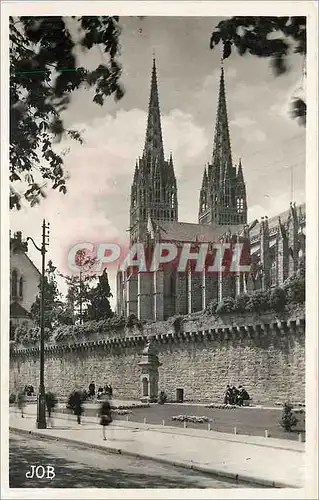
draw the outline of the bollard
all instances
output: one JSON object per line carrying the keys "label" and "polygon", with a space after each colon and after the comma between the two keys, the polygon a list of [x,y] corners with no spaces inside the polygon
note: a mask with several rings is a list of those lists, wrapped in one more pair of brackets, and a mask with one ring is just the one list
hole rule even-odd
{"label": "bollard", "polygon": [[298,436],[299,442],[303,442],[303,437],[302,433],[299,433]]}
{"label": "bollard", "polygon": [[165,420],[162,420],[162,425],[165,426]]}
{"label": "bollard", "polygon": [[127,421],[129,421],[129,415],[127,415],[126,418]]}
{"label": "bollard", "polygon": [[211,425],[212,424],[208,423],[208,431],[212,430],[211,429]]}
{"label": "bollard", "polygon": [[144,424],[146,424],[146,418],[144,416]]}
{"label": "bollard", "polygon": [[269,437],[268,430],[265,430],[265,438],[268,438]]}
{"label": "bollard", "polygon": [[187,423],[188,422],[184,421],[184,428],[187,428]]}
{"label": "bollard", "polygon": [[237,433],[237,429],[238,428],[234,427],[234,432],[235,436]]}

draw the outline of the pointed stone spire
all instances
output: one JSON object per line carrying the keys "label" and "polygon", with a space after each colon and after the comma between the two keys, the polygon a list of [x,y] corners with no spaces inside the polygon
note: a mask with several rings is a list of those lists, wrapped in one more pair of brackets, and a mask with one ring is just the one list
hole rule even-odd
{"label": "pointed stone spire", "polygon": [[156,65],[155,58],[153,58],[153,62],[151,82],[151,86],[149,103],[146,135],[143,156],[146,160],[148,165],[152,164],[156,158],[162,162],[164,158],[163,142],[162,137],[161,122],[159,102],[158,91]]}
{"label": "pointed stone spire", "polygon": [[222,64],[221,72],[218,103],[214,139],[212,164],[218,168],[219,174],[219,180],[221,184],[225,178],[227,171],[228,177],[232,166],[232,162],[230,138],[228,122],[225,87],[224,74],[224,69]]}
{"label": "pointed stone spire", "polygon": [[239,162],[237,174],[237,180],[239,183],[243,183],[244,185],[244,179],[242,165],[241,159],[240,157]]}

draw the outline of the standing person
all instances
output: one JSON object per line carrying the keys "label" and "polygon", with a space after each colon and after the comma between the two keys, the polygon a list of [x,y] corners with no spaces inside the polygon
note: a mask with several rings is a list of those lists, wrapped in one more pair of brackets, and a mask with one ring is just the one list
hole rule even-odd
{"label": "standing person", "polygon": [[238,390],[234,385],[232,388],[232,400],[231,404],[233,405],[237,405],[238,399]]}
{"label": "standing person", "polygon": [[77,417],[77,423],[80,424],[81,424],[81,416],[84,412],[83,404],[83,400],[81,392],[77,391],[74,395],[74,413]]}
{"label": "standing person", "polygon": [[81,416],[84,412],[83,405],[83,394],[79,391],[73,391],[70,395],[68,400],[67,407],[69,409],[77,416],[77,423],[81,425]]}
{"label": "standing person", "polygon": [[111,384],[109,386],[109,398],[112,399],[113,390]]}
{"label": "standing person", "polygon": [[224,399],[224,403],[227,404],[231,404],[232,394],[232,390],[230,386],[231,385],[227,385]]}
{"label": "standing person", "polygon": [[100,425],[102,425],[103,436],[103,440],[106,440],[105,429],[112,421],[111,411],[111,407],[109,402],[106,398],[102,403],[99,410],[100,421]]}
{"label": "standing person", "polygon": [[93,380],[90,384],[88,390],[89,388],[89,396],[92,400],[94,398],[95,394],[95,383]]}
{"label": "standing person", "polygon": [[24,413],[23,413],[25,405],[25,395],[23,391],[19,391],[17,394],[17,404],[18,408],[21,412],[21,417],[24,418]]}
{"label": "standing person", "polygon": [[48,424],[50,424],[50,427],[53,427],[52,415],[52,411],[53,411],[57,403],[57,400],[54,394],[50,392],[49,392],[45,394],[46,404],[46,406],[48,414]]}

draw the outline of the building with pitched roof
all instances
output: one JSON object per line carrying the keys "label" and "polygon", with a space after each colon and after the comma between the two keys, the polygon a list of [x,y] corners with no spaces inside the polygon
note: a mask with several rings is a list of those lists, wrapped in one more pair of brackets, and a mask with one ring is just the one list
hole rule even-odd
{"label": "building with pitched roof", "polygon": [[33,324],[29,314],[33,303],[34,303],[39,292],[40,273],[39,271],[27,254],[28,250],[27,242],[23,241],[21,232],[16,232],[12,237],[10,233],[10,336],[12,337],[15,326],[22,322]]}
{"label": "building with pitched roof", "polygon": [[305,256],[305,206],[297,207],[292,204],[287,212],[271,219],[264,218],[247,224],[247,196],[242,162],[240,158],[236,167],[233,162],[227,110],[224,69],[222,64],[221,71],[212,158],[204,170],[199,199],[198,224],[178,221],[178,206],[177,185],[172,154],[166,160],[164,152],[158,91],[156,63],[153,59],[149,105],[145,142],[142,157],[137,159],[131,190],[130,219],[130,244],[141,243],[152,249],[157,242],[171,242],[181,247],[183,243],[197,243],[240,242],[249,247],[252,262],[251,273],[244,275],[207,275],[205,268],[202,273],[193,273],[190,267],[184,274],[172,268],[161,268],[153,273],[134,273],[119,270],[117,278],[117,312],[126,316],[133,314],[142,320],[163,320],[177,314],[187,314],[205,309],[213,298],[219,301],[228,296],[234,297],[238,294],[260,288],[264,289],[280,284],[298,269],[299,262]]}

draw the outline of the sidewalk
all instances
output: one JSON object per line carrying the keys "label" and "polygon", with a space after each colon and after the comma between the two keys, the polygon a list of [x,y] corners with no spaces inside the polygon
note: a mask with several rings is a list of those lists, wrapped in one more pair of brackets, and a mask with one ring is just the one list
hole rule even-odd
{"label": "sidewalk", "polygon": [[24,420],[16,410],[10,410],[10,429],[28,434],[64,441],[87,447],[155,460],[212,474],[269,487],[281,487],[300,488],[304,487],[304,443],[276,439],[246,436],[238,436],[205,430],[189,429],[183,429],[116,420],[107,430],[108,440],[103,442],[101,428],[98,424],[96,419],[84,418],[81,426],[75,423],[75,417],[68,415],[63,418],[54,418],[54,428],[41,430],[36,429],[34,412],[27,407]]}

